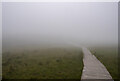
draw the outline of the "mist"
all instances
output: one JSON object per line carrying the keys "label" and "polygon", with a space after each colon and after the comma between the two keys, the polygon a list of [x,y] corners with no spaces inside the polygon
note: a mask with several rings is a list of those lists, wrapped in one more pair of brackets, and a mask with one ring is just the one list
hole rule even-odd
{"label": "mist", "polygon": [[117,3],[109,2],[111,3],[106,3],[98,2],[100,3],[95,2],[91,2],[83,3],[82,2],[78,3],[74,3],[70,2],[62,3],[63,2],[57,3],[53,2],[49,3],[45,2],[46,3],[38,2],[40,3],[30,2],[18,2],[20,3],[14,2],[5,2],[3,3],[2,4],[2,22],[3,28],[2,30],[3,48],[12,48],[21,47],[19,48],[28,47],[46,46],[50,46],[59,45],[57,46],[64,45],[73,45],[73,44],[86,46],[95,45],[117,45],[118,43],[118,21],[117,23],[118,17],[118,7]]}

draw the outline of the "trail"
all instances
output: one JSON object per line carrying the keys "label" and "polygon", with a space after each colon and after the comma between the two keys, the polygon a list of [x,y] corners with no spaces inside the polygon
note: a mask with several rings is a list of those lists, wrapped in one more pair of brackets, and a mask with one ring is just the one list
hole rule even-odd
{"label": "trail", "polygon": [[[91,53],[87,48],[82,48],[82,49],[84,56],[83,60],[84,66],[81,78],[82,81],[90,81],[88,80],[84,80],[86,79],[98,79],[93,81],[106,81],[106,80],[109,81],[115,81],[111,79],[113,78],[111,76],[104,65],[93,55]],[[94,80],[90,80],[92,81]]]}

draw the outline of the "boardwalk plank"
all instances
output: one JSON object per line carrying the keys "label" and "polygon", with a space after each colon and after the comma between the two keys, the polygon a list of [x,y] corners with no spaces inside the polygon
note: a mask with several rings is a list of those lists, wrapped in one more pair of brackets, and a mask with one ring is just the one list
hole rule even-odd
{"label": "boardwalk plank", "polygon": [[107,70],[105,66],[93,55],[91,53],[88,49],[84,47],[83,49],[82,47],[82,49],[84,56],[83,60],[84,66],[82,75],[81,80],[84,81],[86,80],[84,79],[88,80],[86,79],[97,79],[94,81],[97,81],[98,78],[98,81],[101,79],[102,79],[102,81],[106,80],[109,81],[113,81],[113,80],[110,74]]}

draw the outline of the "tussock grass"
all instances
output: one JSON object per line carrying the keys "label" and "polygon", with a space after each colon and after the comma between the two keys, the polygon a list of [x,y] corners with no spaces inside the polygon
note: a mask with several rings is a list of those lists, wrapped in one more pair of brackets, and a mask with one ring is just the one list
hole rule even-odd
{"label": "tussock grass", "polygon": [[81,48],[46,48],[46,49],[22,51],[16,52],[4,52],[3,55],[3,78],[6,79],[80,79],[82,71],[83,65],[82,59],[83,59],[82,53],[80,49]]}

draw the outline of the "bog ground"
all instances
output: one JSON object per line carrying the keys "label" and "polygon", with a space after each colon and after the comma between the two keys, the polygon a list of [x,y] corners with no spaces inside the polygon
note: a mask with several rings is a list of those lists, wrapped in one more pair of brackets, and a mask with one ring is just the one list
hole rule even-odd
{"label": "bog ground", "polygon": [[[83,53],[81,49],[82,48],[72,47],[53,47],[51,48],[47,48],[28,50],[24,50],[20,51],[18,50],[8,51],[4,51],[3,54],[3,78],[8,79],[81,79],[82,71],[84,66],[83,63]],[[94,54],[97,58],[106,68],[112,77],[114,79],[118,79],[118,74],[117,49],[116,47],[101,47],[103,48],[97,47],[90,47],[89,50],[90,50],[92,54]]]}
{"label": "bog ground", "polygon": [[3,78],[8,79],[80,79],[82,71],[83,65],[82,58],[83,58],[81,50],[78,48],[44,48],[46,49],[38,50],[34,50],[32,51],[30,50],[18,52],[4,52],[3,55]]}

